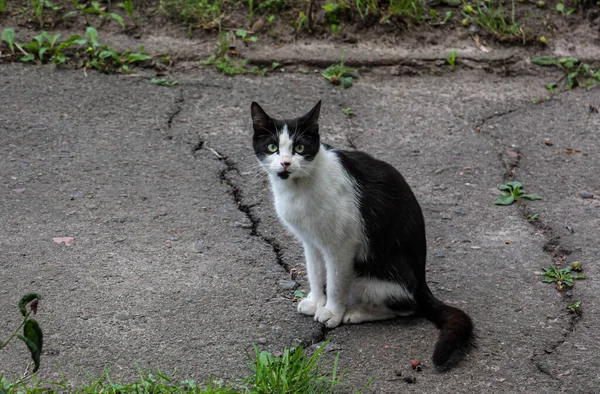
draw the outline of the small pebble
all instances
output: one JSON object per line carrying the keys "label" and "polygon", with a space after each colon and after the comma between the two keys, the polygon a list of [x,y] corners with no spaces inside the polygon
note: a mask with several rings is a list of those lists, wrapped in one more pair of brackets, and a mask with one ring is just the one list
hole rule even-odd
{"label": "small pebble", "polygon": [[298,288],[299,286],[300,285],[296,282],[292,280],[280,280],[278,285],[284,289],[287,289],[294,290]]}
{"label": "small pebble", "polygon": [[199,238],[195,244],[195,248],[198,253],[203,253],[205,250],[205,245],[203,240]]}
{"label": "small pebble", "polygon": [[177,237],[173,236],[172,238],[171,236],[171,241],[176,241],[179,239]]}
{"label": "small pebble", "polygon": [[465,212],[464,211],[459,209],[460,210],[456,210],[453,212],[457,215],[464,216],[465,214]]}
{"label": "small pebble", "polygon": [[586,199],[593,199],[594,197],[594,195],[593,194],[586,191],[583,191],[579,193],[581,198]]}
{"label": "small pebble", "polygon": [[116,316],[117,319],[122,320],[127,320],[131,319],[131,314],[127,311],[120,311]]}
{"label": "small pebble", "polygon": [[416,378],[413,376],[409,376],[411,377],[405,377],[404,380],[406,383],[411,383],[409,384],[416,383]]}
{"label": "small pebble", "polygon": [[186,297],[185,300],[186,302],[191,303],[195,300],[194,299],[190,297]]}
{"label": "small pebble", "polygon": [[265,344],[267,343],[267,339],[263,337],[259,338],[255,341],[259,344]]}
{"label": "small pebble", "polygon": [[445,258],[445,254],[441,253],[436,253],[434,256],[438,258]]}

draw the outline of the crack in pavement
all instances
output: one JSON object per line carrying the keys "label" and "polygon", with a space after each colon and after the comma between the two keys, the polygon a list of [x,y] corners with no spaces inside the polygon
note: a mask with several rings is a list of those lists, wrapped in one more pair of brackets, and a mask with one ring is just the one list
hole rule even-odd
{"label": "crack in pavement", "polygon": [[[276,261],[292,278],[295,274],[295,270],[284,260],[282,248],[275,238],[267,237],[259,231],[260,217],[259,219],[252,209],[255,205],[245,204],[243,192],[240,186],[234,182],[228,174],[232,172],[240,173],[238,168],[236,162],[216,149],[204,146],[204,141],[201,141],[202,146],[198,149],[194,148],[194,152],[204,148],[211,151],[219,160],[225,164],[225,168],[220,171],[218,175],[221,182],[227,184],[230,188],[233,199],[239,211],[244,213],[251,223],[250,235],[259,238],[271,247],[276,257]],[[322,342],[327,339],[327,335],[331,330],[321,323],[320,331],[309,340],[305,340],[302,344],[305,348]]]}
{"label": "crack in pavement", "polygon": [[[517,200],[517,206],[523,218],[545,236],[547,240],[542,247],[544,252],[552,257],[557,267],[564,265],[568,255],[572,252],[560,244],[560,236],[556,235],[555,230],[541,219],[531,221],[526,219],[530,214],[531,216],[534,212],[524,200]],[[481,134],[492,138],[498,152],[498,157],[505,168],[505,172],[503,175],[504,182],[512,181],[516,180],[516,173],[519,167],[521,157],[521,153],[517,147],[510,147],[508,151],[504,152],[506,146],[501,142],[499,137],[481,131],[483,126],[488,120],[510,114],[521,108],[513,108],[481,119],[476,125],[476,131]],[[568,320],[567,326],[560,339],[551,343],[541,351],[535,351],[530,360],[540,372],[557,381],[560,381],[558,377],[554,376],[545,363],[545,358],[551,354],[560,346],[567,341],[569,335],[575,331],[579,318],[578,314],[567,314]],[[564,303],[569,303],[571,295],[566,293],[562,293]]]}
{"label": "crack in pavement", "polygon": [[182,90],[179,90],[179,97],[177,97],[173,103],[175,108],[170,110],[168,114],[166,115],[168,116],[167,123],[168,128],[171,129],[172,125],[173,122],[176,116],[180,114],[183,109],[183,104],[184,106],[185,101]]}
{"label": "crack in pavement", "polygon": [[[243,192],[240,186],[235,183],[232,178],[227,175],[232,172],[240,173],[238,168],[236,162],[231,159],[217,150],[212,148],[207,148],[217,156],[218,160],[224,163],[226,167],[218,173],[219,179],[230,187],[233,199],[239,211],[245,214],[251,224],[250,235],[257,237],[270,246],[276,257],[277,264],[284,268],[286,272],[291,273],[291,268],[289,264],[284,261],[282,248],[275,238],[265,236],[258,229],[260,222],[260,218],[254,213],[252,209],[255,205],[244,204]],[[200,143],[195,146],[193,150],[197,151],[204,148],[204,141],[201,140]]]}

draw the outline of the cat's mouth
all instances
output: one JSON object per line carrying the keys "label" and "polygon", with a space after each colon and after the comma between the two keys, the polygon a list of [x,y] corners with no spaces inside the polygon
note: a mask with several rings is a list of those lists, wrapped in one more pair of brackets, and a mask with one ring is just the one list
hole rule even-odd
{"label": "cat's mouth", "polygon": [[288,179],[290,175],[290,172],[286,170],[284,170],[282,171],[277,173],[278,177],[280,177],[282,179]]}

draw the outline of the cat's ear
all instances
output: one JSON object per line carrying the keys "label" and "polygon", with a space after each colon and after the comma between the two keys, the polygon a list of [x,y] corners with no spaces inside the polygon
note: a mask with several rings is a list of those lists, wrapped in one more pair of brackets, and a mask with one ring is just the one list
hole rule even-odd
{"label": "cat's ear", "polygon": [[319,100],[319,102],[306,114],[298,119],[299,123],[301,123],[308,126],[318,126],[318,121],[320,113],[321,104],[321,100]]}
{"label": "cat's ear", "polygon": [[251,111],[253,123],[254,132],[258,134],[269,132],[270,128],[272,124],[272,120],[270,116],[262,109],[258,103],[252,101],[251,107]]}

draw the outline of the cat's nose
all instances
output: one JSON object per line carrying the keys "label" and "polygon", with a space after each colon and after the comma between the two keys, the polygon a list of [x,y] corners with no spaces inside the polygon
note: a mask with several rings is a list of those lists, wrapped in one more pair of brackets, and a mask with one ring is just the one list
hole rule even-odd
{"label": "cat's nose", "polygon": [[291,162],[283,161],[285,162],[281,162],[281,165],[285,168],[283,169],[287,169],[291,164]]}

